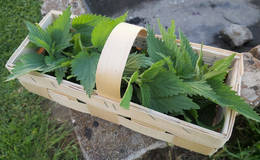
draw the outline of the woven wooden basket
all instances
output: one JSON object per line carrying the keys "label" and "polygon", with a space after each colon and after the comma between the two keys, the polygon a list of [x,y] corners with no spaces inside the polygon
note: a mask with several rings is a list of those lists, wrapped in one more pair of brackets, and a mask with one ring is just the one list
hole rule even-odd
{"label": "woven wooden basket", "polygon": [[[137,104],[131,102],[129,111],[119,106],[120,98],[120,88],[122,75],[131,47],[135,46],[143,48],[146,47],[145,37],[147,31],[141,27],[125,23],[121,23],[112,31],[105,45],[101,54],[97,69],[96,78],[96,83],[97,89],[91,97],[89,98],[81,85],[64,80],[59,86],[55,77],[48,75],[35,72],[30,73],[18,78],[21,84],[29,91],[47,98],[60,104],[75,110],[93,115],[119,125],[122,125],[135,131],[154,138],[168,142],[187,149],[207,155],[211,155],[224,145],[226,141],[230,138],[235,120],[236,112],[227,108],[224,112],[225,121],[221,133],[210,130],[158,112]],[[241,54],[236,54],[232,70],[229,74],[228,79],[228,83],[240,96],[241,81],[241,77],[243,73],[243,58]],[[230,55],[234,52],[208,46],[204,46],[203,51],[204,55],[203,59],[205,63],[212,64],[214,61]],[[15,62],[19,56],[31,50],[27,46],[29,42],[28,36],[25,39],[7,62],[6,67],[10,71],[13,69]],[[53,21],[61,12],[55,11],[51,11],[42,19],[39,25],[44,28],[51,24]],[[200,51],[200,44],[191,43],[193,50]]]}

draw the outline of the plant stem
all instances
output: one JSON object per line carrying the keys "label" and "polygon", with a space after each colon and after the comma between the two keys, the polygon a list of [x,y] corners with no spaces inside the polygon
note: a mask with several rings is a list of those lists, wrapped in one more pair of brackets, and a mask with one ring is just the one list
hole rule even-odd
{"label": "plant stem", "polygon": [[130,81],[128,79],[130,78],[125,77],[121,78],[128,83]]}
{"label": "plant stem", "polygon": [[74,56],[70,53],[62,51],[63,54],[69,57],[73,58]]}
{"label": "plant stem", "polygon": [[96,46],[90,46],[86,47],[86,49],[96,48],[94,47]]}

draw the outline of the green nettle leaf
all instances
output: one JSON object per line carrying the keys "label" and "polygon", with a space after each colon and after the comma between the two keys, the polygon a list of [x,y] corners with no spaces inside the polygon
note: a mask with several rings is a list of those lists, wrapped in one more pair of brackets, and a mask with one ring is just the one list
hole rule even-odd
{"label": "green nettle leaf", "polygon": [[196,122],[198,122],[199,114],[198,116],[198,111],[194,109],[188,111],[190,115],[194,118]]}
{"label": "green nettle leaf", "polygon": [[74,44],[73,49],[73,55],[75,55],[82,51],[83,50],[83,46],[81,40],[81,35],[79,32],[77,35],[76,33],[73,37]]}
{"label": "green nettle leaf", "polygon": [[201,47],[198,59],[197,60],[195,68],[196,76],[198,79],[201,79],[201,75],[205,74],[204,73],[203,66],[203,51],[202,50],[203,44],[201,44]]}
{"label": "green nettle leaf", "polygon": [[139,84],[140,88],[141,95],[141,99],[142,105],[147,107],[151,106],[151,90],[149,86],[150,85],[144,84]]}
{"label": "green nettle leaf", "polygon": [[185,82],[185,88],[186,92],[184,93],[191,95],[198,95],[206,98],[207,99],[208,99],[222,106],[225,105],[219,101],[218,102],[219,97],[211,87],[206,81],[191,81],[189,82]]}
{"label": "green nettle leaf", "polygon": [[19,58],[17,63],[15,65],[13,71],[12,69],[12,74],[9,76],[8,77],[6,81],[12,80],[16,78],[26,74],[32,71],[37,71],[35,70],[41,71],[45,68],[44,56],[36,53],[28,53],[23,55]]}
{"label": "green nettle leaf", "polygon": [[93,91],[93,89],[95,86],[95,78],[97,65],[99,58],[100,54],[94,52],[90,54],[85,51],[82,51],[73,59],[71,63],[72,69],[72,74],[75,75],[80,82],[83,86],[89,96],[90,97]]}
{"label": "green nettle leaf", "polygon": [[165,45],[169,50],[170,48],[172,58],[175,58],[177,53],[179,52],[179,50],[178,46],[176,42],[175,28],[175,24],[173,20],[171,23],[171,25],[168,29],[168,33],[165,29],[160,23],[159,19],[158,21],[158,25],[160,30],[161,36],[162,34],[162,39],[165,44]]}
{"label": "green nettle leaf", "polygon": [[183,53],[184,51],[187,52],[191,60],[192,66],[194,68],[195,68],[198,57],[198,54],[194,52],[190,44],[190,43],[185,35],[180,31],[179,32],[179,37],[181,42],[180,43],[180,48]]}
{"label": "green nettle leaf", "polygon": [[231,88],[232,87],[228,86],[220,81],[212,80],[213,79],[209,80],[208,81],[208,82],[211,86],[218,96],[217,102],[218,104],[220,103],[222,104],[221,107],[228,107],[236,111],[246,117],[255,121],[260,122],[260,116],[239,96],[237,96],[235,91],[231,90]]}
{"label": "green nettle leaf", "polygon": [[165,71],[158,73],[154,78],[147,82],[142,82],[147,85],[150,86],[150,90],[154,96],[155,94],[156,96],[157,97],[166,97],[170,96],[177,95],[184,93],[185,91],[184,89],[185,85],[181,79],[172,72],[170,71]]}
{"label": "green nettle leaf", "polygon": [[147,31],[148,35],[147,36],[147,51],[153,62],[156,62],[164,58],[157,53],[159,53],[164,55],[165,57],[172,56],[172,53],[170,49],[168,48],[167,47],[163,41],[155,37],[155,35],[152,29],[149,27]]}
{"label": "green nettle leaf", "polygon": [[196,103],[192,102],[192,100],[184,95],[180,95],[164,97],[159,97],[151,92],[151,88],[153,88],[146,84],[143,84],[139,87],[141,88],[142,104],[143,105],[154,110],[164,113],[172,113],[183,114],[185,109],[186,110],[195,109],[199,109],[199,107]]}
{"label": "green nettle leaf", "polygon": [[46,64],[44,68],[42,69],[42,73],[45,73],[53,71],[59,68],[63,67],[62,64],[68,61],[69,61],[69,59],[65,57],[57,58],[50,56],[45,56],[44,59],[45,64]]}
{"label": "green nettle leaf", "polygon": [[176,63],[175,67],[176,69],[177,75],[183,77],[181,78],[188,79],[193,78],[194,75],[196,75],[195,72],[196,63],[198,58],[198,55],[192,51],[191,47],[188,40],[186,38],[180,30],[180,38],[181,42],[180,47],[180,51],[176,56]]}
{"label": "green nettle leaf", "polygon": [[111,18],[99,15],[91,14],[84,14],[72,19],[72,26],[75,30],[75,33],[79,33],[81,34],[81,38],[82,42],[86,45],[91,42],[91,34],[95,26],[99,23],[103,21],[109,21],[113,20]]}
{"label": "green nettle leaf", "polygon": [[44,59],[46,65],[51,65],[56,61],[55,57],[47,56],[45,56]]}
{"label": "green nettle leaf", "polygon": [[127,60],[126,66],[124,70],[124,75],[128,75],[128,76],[133,74],[133,73],[141,68],[145,68],[151,66],[153,64],[150,58],[145,56],[144,54],[139,54],[133,53],[135,54],[130,54]]}
{"label": "green nettle leaf", "polygon": [[219,60],[217,61],[209,68],[207,73],[203,75],[203,79],[208,79],[213,78],[217,79],[216,78],[223,81],[225,77],[229,70],[229,68],[235,56],[235,54],[232,55],[227,57]]}
{"label": "green nettle leaf", "polygon": [[106,19],[97,24],[93,30],[91,36],[91,41],[94,47],[99,48],[100,51],[103,47],[107,39],[114,27],[120,23],[125,21],[127,16],[127,13],[124,14],[124,15],[112,20],[108,20]]}
{"label": "green nettle leaf", "polygon": [[132,96],[133,92],[133,88],[132,84],[129,83],[127,87],[127,90],[126,90],[124,95],[120,103],[120,106],[126,109],[129,109],[130,103]]}
{"label": "green nettle leaf", "polygon": [[162,60],[161,60],[153,64],[140,75],[140,76],[142,80],[142,81],[146,82],[144,81],[149,81],[155,77],[156,75],[162,71],[166,71],[166,68],[165,70],[164,66],[166,62],[164,59]]}
{"label": "green nettle leaf", "polygon": [[132,83],[134,83],[138,77],[138,75],[139,75],[137,71],[135,72],[134,72],[129,81],[128,84],[127,88],[122,99],[120,103],[120,106],[125,107],[123,108],[129,109],[130,102],[132,97],[133,92],[133,88]]}
{"label": "green nettle leaf", "polygon": [[52,40],[50,36],[38,25],[35,25],[27,21],[25,22],[27,27],[29,31],[29,40],[34,44],[39,47],[41,47],[45,49],[48,53],[50,53],[52,44]]}
{"label": "green nettle leaf", "polygon": [[83,14],[79,16],[78,16],[74,18],[73,17],[72,23],[72,27],[76,29],[76,28],[81,27],[83,27],[79,25],[91,26],[94,27],[99,23],[104,20],[111,20],[111,18],[100,15],[90,14]]}
{"label": "green nettle leaf", "polygon": [[51,37],[53,41],[53,44],[55,49],[55,53],[60,51],[70,46],[71,35],[70,31],[71,25],[70,15],[71,17],[70,7],[63,11],[62,15],[61,15],[47,28],[47,32]]}
{"label": "green nettle leaf", "polygon": [[209,69],[209,71],[213,71],[226,70],[230,67],[231,63],[233,60],[235,56],[235,54],[232,54],[232,55],[225,58],[219,60],[214,63],[213,66],[212,65]]}
{"label": "green nettle leaf", "polygon": [[176,73],[176,71],[174,67],[173,61],[172,61],[171,57],[167,57],[164,55],[158,52],[156,54],[162,57],[163,58],[162,61],[165,61],[166,65],[167,64],[169,72],[170,71]]}
{"label": "green nettle leaf", "polygon": [[178,53],[176,57],[176,62],[175,67],[177,75],[185,79],[189,79],[193,77],[195,74],[193,66],[192,68],[192,63],[190,58],[186,51],[185,50],[181,53]]}
{"label": "green nettle leaf", "polygon": [[59,84],[60,84],[65,76],[67,69],[67,67],[63,67],[55,69],[55,73],[56,79],[58,83]]}
{"label": "green nettle leaf", "polygon": [[209,65],[204,63],[200,68],[200,74],[201,72],[200,79],[203,79],[201,77],[206,73],[208,72]]}
{"label": "green nettle leaf", "polygon": [[164,59],[168,67],[169,71],[172,71],[170,72],[176,73],[176,70],[175,70],[173,62],[170,57],[164,57]]}
{"label": "green nettle leaf", "polygon": [[157,111],[159,111],[165,113],[173,112],[176,113],[183,114],[183,111],[186,110],[195,109],[199,109],[200,107],[189,98],[185,95],[176,95],[178,96],[162,97],[156,97],[151,98],[151,106],[146,106]]}

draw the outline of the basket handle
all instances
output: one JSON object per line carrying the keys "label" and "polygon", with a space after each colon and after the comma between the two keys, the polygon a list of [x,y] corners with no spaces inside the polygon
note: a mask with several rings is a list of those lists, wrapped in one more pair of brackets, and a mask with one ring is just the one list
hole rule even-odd
{"label": "basket handle", "polygon": [[147,33],[145,28],[138,26],[122,22],[124,23],[119,24],[113,29],[108,38],[101,53],[98,63],[96,73],[96,83],[97,93],[102,96],[118,101],[121,99],[120,93],[121,83],[122,78],[124,69],[127,61],[128,56],[132,47],[137,36],[146,37]]}

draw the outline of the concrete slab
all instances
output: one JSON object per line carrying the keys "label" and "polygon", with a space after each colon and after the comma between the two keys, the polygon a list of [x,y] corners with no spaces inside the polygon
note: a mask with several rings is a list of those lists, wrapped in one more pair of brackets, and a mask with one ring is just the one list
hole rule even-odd
{"label": "concrete slab", "polygon": [[[137,6],[133,8],[128,8],[120,10],[112,16],[117,16],[123,13],[128,10],[129,16],[130,18],[135,17],[140,17],[145,19],[147,23],[153,25],[151,26],[156,26],[156,32],[158,33],[157,23],[157,19],[160,19],[161,23],[166,27],[170,27],[171,20],[175,20],[176,28],[181,29],[191,42],[203,43],[208,45],[219,46],[215,41],[216,35],[218,35],[219,31],[232,23],[249,26],[258,22],[260,18],[260,10],[256,5],[252,4],[250,0],[238,0],[234,1],[224,0],[159,0],[157,1],[150,1],[145,3],[141,3]],[[116,4],[111,3],[112,6]],[[139,25],[145,25],[144,23]]]}
{"label": "concrete slab", "polygon": [[132,160],[140,157],[147,152],[154,149],[163,148],[167,147],[167,143],[160,141],[154,139],[135,132],[122,126],[110,123],[110,122],[94,117],[88,114],[80,113],[72,110],[71,119],[73,123],[74,129],[78,138],[81,149],[83,151],[83,155],[86,160],[104,160],[102,159],[114,160],[119,159]]}
{"label": "concrete slab", "polygon": [[238,24],[248,26],[253,32],[254,40],[249,43],[244,47],[233,49],[236,51],[244,52],[260,43],[260,36],[257,36],[260,18],[259,0],[238,0],[234,1],[224,0],[123,0],[125,1],[119,0],[43,0],[42,10],[42,14],[46,14],[50,9],[63,10],[70,4],[72,7],[73,14],[94,13],[115,17],[120,15],[127,11],[128,11],[130,20],[137,17],[143,19],[138,25],[146,26],[147,24],[154,25],[158,34],[157,21],[158,18],[165,27],[169,27],[171,20],[175,20],[176,30],[181,29],[191,42],[201,43],[202,42],[207,45],[210,45],[227,49],[231,49],[231,47],[223,42],[219,35],[219,31],[230,24]]}
{"label": "concrete slab", "polygon": [[78,15],[85,13],[89,13],[89,9],[84,0],[42,0],[43,2],[41,9],[42,16],[43,15],[47,14],[50,10],[60,10],[60,11],[64,10],[69,6],[71,6],[71,10],[73,14]]}

